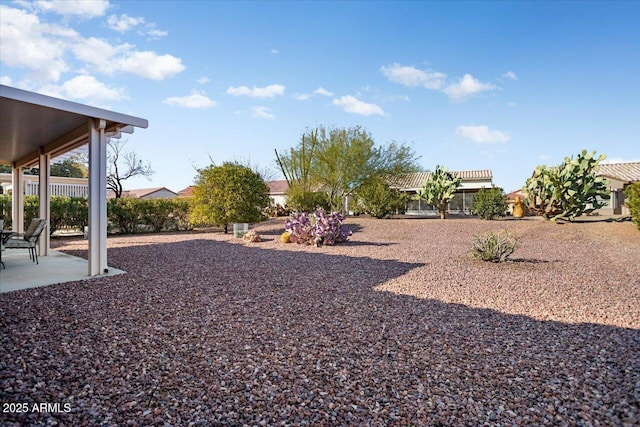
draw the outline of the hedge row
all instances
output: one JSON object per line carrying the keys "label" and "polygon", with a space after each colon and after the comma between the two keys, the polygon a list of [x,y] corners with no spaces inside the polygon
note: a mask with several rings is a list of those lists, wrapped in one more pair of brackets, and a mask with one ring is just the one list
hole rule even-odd
{"label": "hedge row", "polygon": [[[157,232],[167,230],[188,230],[193,228],[189,215],[191,204],[190,199],[142,199],[122,198],[120,199],[109,199],[107,203],[107,211],[110,232],[132,233],[148,231]],[[57,196],[52,196],[50,206],[50,233],[64,228],[81,230],[88,225],[88,199]],[[31,219],[38,216],[38,196],[25,196],[24,203],[25,229],[31,220]],[[4,229],[11,228],[11,195],[0,195],[0,218],[4,219]]]}

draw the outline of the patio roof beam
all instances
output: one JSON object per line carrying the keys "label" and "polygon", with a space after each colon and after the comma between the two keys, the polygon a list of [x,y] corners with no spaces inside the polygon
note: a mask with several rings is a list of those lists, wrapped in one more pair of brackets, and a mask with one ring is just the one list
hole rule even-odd
{"label": "patio roof beam", "polygon": [[50,154],[52,158],[56,157],[56,153],[60,153],[72,150],[87,143],[87,124],[85,123],[53,141],[19,160],[14,163],[15,167],[25,167],[34,166],[39,162],[40,154]]}

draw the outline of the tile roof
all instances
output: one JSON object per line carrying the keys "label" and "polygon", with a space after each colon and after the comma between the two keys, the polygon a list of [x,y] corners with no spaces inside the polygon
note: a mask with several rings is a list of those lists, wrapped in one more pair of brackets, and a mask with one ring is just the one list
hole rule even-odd
{"label": "tile roof", "polygon": [[[432,172],[418,172],[398,176],[396,177],[390,177],[389,181],[391,185],[397,188],[407,190],[421,188],[430,177]],[[450,171],[454,176],[462,178],[463,181],[486,180],[492,180],[492,170],[470,170],[468,171]]]}
{"label": "tile roof", "polygon": [[270,181],[266,182],[266,183],[269,188],[269,194],[285,194],[289,187],[287,180],[277,180],[275,181]]}
{"label": "tile roof", "polygon": [[627,182],[633,182],[640,181],[640,162],[626,162],[622,163],[599,164],[599,171],[595,174],[598,175],[603,176]]}
{"label": "tile roof", "polygon": [[123,197],[127,197],[142,198],[149,195],[162,190],[166,190],[172,193],[177,194],[170,190],[165,187],[156,187],[154,188],[139,189],[125,190],[123,193]]}
{"label": "tile roof", "polygon": [[178,197],[193,197],[194,193],[193,194],[194,187],[192,186],[190,186],[186,188],[179,191],[178,193]]}

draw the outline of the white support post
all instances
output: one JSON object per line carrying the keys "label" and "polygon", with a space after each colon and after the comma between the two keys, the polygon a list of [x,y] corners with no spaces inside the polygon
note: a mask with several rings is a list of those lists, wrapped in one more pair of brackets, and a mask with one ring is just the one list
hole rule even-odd
{"label": "white support post", "polygon": [[105,120],[92,119],[88,121],[89,131],[89,231],[88,235],[89,251],[89,275],[94,276],[107,272],[107,217],[106,194],[106,165],[107,159],[105,130],[106,124]]}
{"label": "white support post", "polygon": [[39,256],[47,256],[50,246],[50,162],[50,154],[45,154],[41,148],[39,159],[39,218],[46,218],[46,226],[39,239]]}
{"label": "white support post", "polygon": [[24,233],[24,180],[22,172],[22,169],[14,164],[12,172],[12,228],[13,232],[20,233]]}

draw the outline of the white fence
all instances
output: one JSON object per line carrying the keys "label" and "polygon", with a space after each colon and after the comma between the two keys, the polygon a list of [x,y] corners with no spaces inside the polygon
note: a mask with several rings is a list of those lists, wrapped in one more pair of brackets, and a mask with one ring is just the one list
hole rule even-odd
{"label": "white fence", "polygon": [[[88,185],[76,184],[55,184],[51,183],[50,186],[50,194],[53,196],[80,197],[88,197]],[[25,195],[38,195],[39,188],[39,184],[34,182],[27,182],[25,186]]]}

